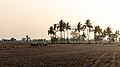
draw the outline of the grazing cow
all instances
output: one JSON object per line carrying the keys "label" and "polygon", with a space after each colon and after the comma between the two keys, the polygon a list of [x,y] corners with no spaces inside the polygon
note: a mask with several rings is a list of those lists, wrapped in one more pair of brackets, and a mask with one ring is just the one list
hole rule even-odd
{"label": "grazing cow", "polygon": [[45,43],[30,43],[31,46],[42,46],[40,47],[45,46],[49,46]]}
{"label": "grazing cow", "polygon": [[29,45],[34,46],[38,46],[38,44],[36,43],[32,43]]}
{"label": "grazing cow", "polygon": [[43,46],[47,46],[46,42],[45,44],[44,42]]}

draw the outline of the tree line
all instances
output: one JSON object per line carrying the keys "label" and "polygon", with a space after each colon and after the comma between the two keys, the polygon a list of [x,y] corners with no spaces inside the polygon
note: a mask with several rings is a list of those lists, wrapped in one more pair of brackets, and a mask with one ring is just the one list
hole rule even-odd
{"label": "tree line", "polygon": [[[108,26],[106,29],[102,29],[100,25],[93,26],[91,22],[90,23],[90,19],[87,19],[83,25],[81,22],[78,22],[76,26],[75,25],[73,29],[69,22],[65,22],[64,20],[60,20],[58,23],[54,24],[52,25],[54,26],[50,26],[48,30],[48,36],[49,34],[51,38],[51,42],[54,43],[71,43],[71,41],[73,41],[72,43],[85,43],[86,40],[88,44],[89,42],[90,44],[90,35],[91,37],[90,33],[93,32],[94,34],[94,43],[99,43],[103,41],[107,41],[108,43],[113,42],[117,42],[117,40],[120,34],[119,35],[119,30],[115,30],[117,31],[113,32],[112,28]],[[67,38],[65,38],[65,32],[67,32]],[[60,34],[58,37],[57,33],[60,32]],[[72,37],[70,39],[69,33]],[[106,38],[108,39],[105,39]],[[120,41],[120,38],[119,39]]]}

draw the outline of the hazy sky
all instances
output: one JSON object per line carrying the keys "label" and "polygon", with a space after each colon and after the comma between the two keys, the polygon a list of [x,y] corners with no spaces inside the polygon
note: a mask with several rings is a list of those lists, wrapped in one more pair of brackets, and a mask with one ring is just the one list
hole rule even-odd
{"label": "hazy sky", "polygon": [[47,36],[47,31],[50,25],[53,25],[53,23],[57,23],[62,19],[66,21],[67,22],[71,22],[69,23],[73,26],[77,24],[76,23],[80,22],[85,23],[85,20],[90,19],[94,26],[95,25],[99,25],[104,28],[108,27],[106,26],[110,26],[114,29],[116,29],[120,30],[120,7],[119,9],[120,3],[119,5],[120,1],[118,0],[0,0],[0,38],[9,38],[14,37],[18,39],[20,39],[26,35],[28,35],[32,38],[49,38],[48,34]]}

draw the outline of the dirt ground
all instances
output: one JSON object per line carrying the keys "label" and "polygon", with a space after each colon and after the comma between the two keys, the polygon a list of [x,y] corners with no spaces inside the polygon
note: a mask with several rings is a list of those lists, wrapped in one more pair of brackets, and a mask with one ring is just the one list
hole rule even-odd
{"label": "dirt ground", "polygon": [[86,45],[88,44],[48,44],[48,46],[42,47],[32,46],[25,44],[27,45],[10,45],[0,46],[0,66],[3,67],[120,67],[120,46],[114,45],[106,45],[90,44]]}

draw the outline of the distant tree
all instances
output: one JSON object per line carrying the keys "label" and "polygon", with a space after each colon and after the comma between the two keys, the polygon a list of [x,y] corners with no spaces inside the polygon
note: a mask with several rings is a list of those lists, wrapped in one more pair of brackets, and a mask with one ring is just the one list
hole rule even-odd
{"label": "distant tree", "polygon": [[69,39],[68,36],[69,38],[69,34],[68,30],[71,30],[71,27],[68,21],[66,26],[67,34],[67,43],[69,43]]}
{"label": "distant tree", "polygon": [[57,35],[56,34],[58,30],[57,29],[57,23],[56,25],[55,23],[53,28],[54,28],[55,40],[57,44],[57,36],[56,38]]}
{"label": "distant tree", "polygon": [[26,42],[30,41],[31,40],[29,36],[27,34],[26,36]]}
{"label": "distant tree", "polygon": [[91,24],[89,19],[85,21],[87,22],[85,23],[87,30],[88,41],[90,44],[90,39],[89,41],[91,29],[93,28],[92,24]]}
{"label": "distant tree", "polygon": [[107,27],[106,32],[107,37],[108,36],[109,43],[110,42],[110,38],[112,35],[112,29],[109,27]]}
{"label": "distant tree", "polygon": [[16,41],[16,39],[15,38],[11,38],[10,41]]}
{"label": "distant tree", "polygon": [[106,37],[107,33],[106,34],[106,30],[103,30],[102,35],[102,37]]}
{"label": "distant tree", "polygon": [[51,25],[48,31],[48,35],[51,35],[52,38],[55,34],[54,29]]}
{"label": "distant tree", "polygon": [[9,41],[9,39],[2,39],[2,41]]}
{"label": "distant tree", "polygon": [[26,41],[26,38],[22,38],[22,41]]}
{"label": "distant tree", "polygon": [[78,30],[79,36],[79,44],[80,42],[80,33],[83,28],[81,23],[80,21],[77,25],[77,28],[75,30],[76,33]]}
{"label": "distant tree", "polygon": [[61,43],[63,43],[62,31],[63,32],[64,32],[65,26],[64,22],[65,23],[63,20],[60,20],[57,28],[58,28],[58,29],[61,33],[61,37],[60,35],[61,39]]}
{"label": "distant tree", "polygon": [[116,30],[115,32],[116,38],[116,42],[120,34],[119,30]]}
{"label": "distant tree", "polygon": [[111,42],[115,42],[116,41],[117,43],[117,39],[119,35],[119,31],[116,30],[115,33],[112,33],[109,39],[110,39]]}
{"label": "distant tree", "polygon": [[53,38],[55,34],[54,29],[51,25],[48,31],[48,35],[52,35],[51,36],[51,40],[53,44],[53,39],[52,38]]}
{"label": "distant tree", "polygon": [[[99,39],[98,37],[100,37],[102,33],[102,30],[98,24],[96,27],[95,25],[94,32],[94,39],[96,44]],[[98,32],[98,36],[97,34]]]}
{"label": "distant tree", "polygon": [[64,34],[64,39],[63,37],[64,40],[64,44],[66,40],[65,38],[65,34],[67,25],[64,21],[63,28],[64,32],[63,30]]}
{"label": "distant tree", "polygon": [[56,37],[51,37],[51,41],[52,43],[56,43],[57,39]]}
{"label": "distant tree", "polygon": [[83,34],[81,35],[82,37],[83,42],[86,43],[84,42],[86,37],[85,30],[87,26],[84,24],[83,24],[82,28]]}

